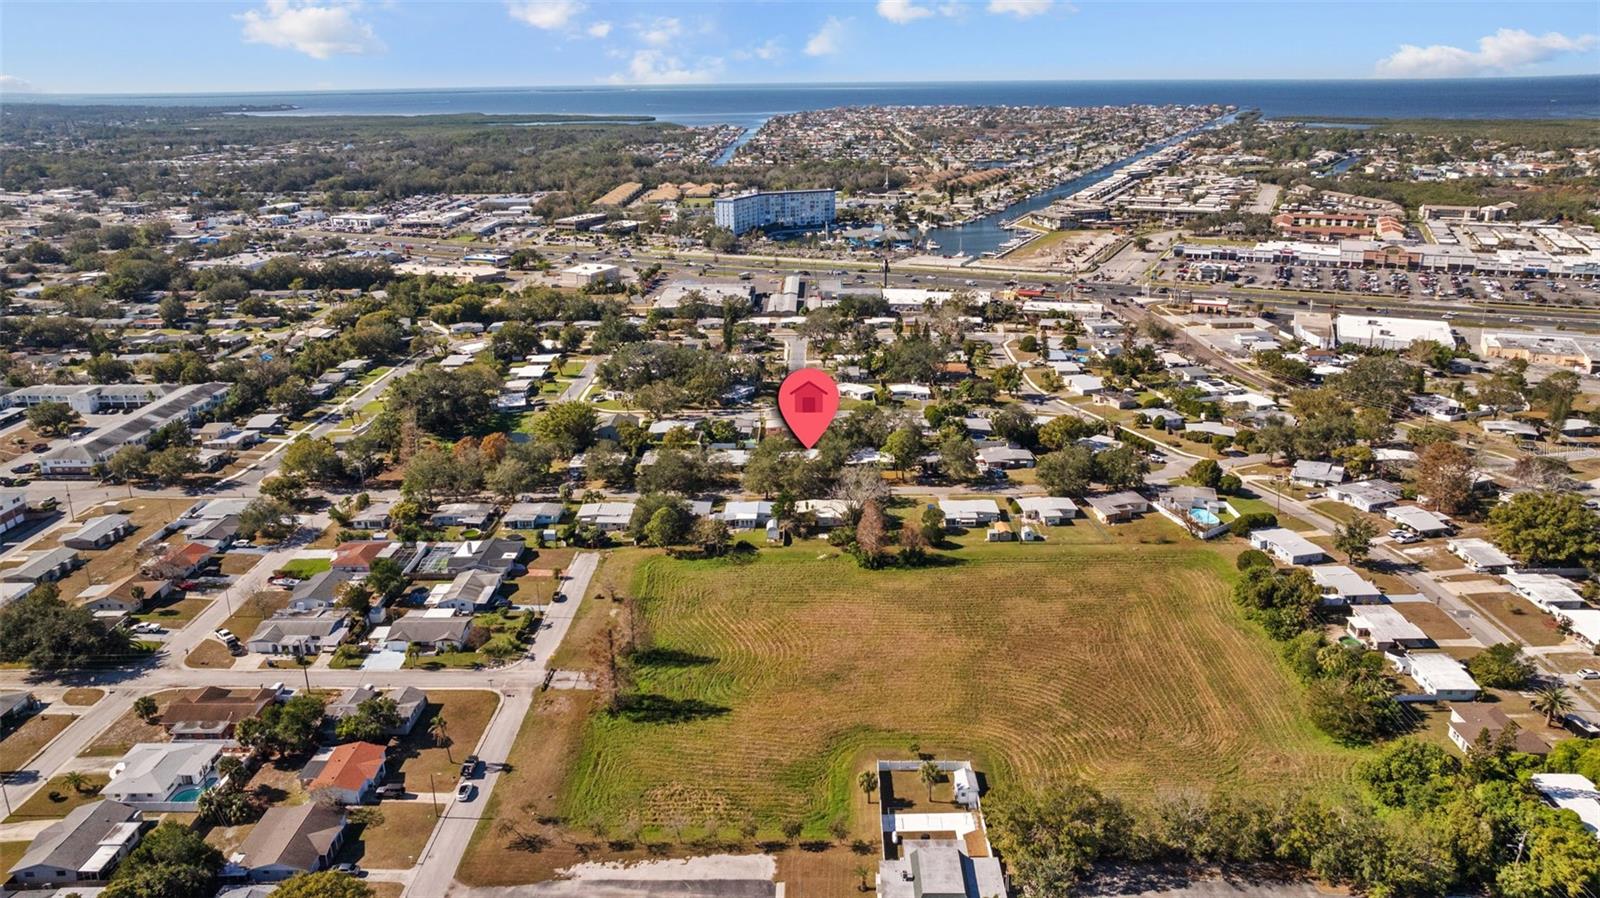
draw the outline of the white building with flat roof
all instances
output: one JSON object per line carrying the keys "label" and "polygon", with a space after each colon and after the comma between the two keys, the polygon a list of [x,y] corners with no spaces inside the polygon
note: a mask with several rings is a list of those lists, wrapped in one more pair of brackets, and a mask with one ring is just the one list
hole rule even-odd
{"label": "white building with flat roof", "polygon": [[1580,774],[1560,773],[1536,773],[1531,778],[1532,785],[1548,803],[1557,808],[1574,812],[1588,831],[1600,839],[1600,792],[1592,781]]}
{"label": "white building with flat roof", "polygon": [[1456,344],[1455,334],[1448,323],[1438,319],[1404,318],[1358,314],[1339,314],[1335,320],[1335,337],[1338,345],[1352,344],[1377,349],[1402,350],[1419,341],[1430,340],[1451,348]]}

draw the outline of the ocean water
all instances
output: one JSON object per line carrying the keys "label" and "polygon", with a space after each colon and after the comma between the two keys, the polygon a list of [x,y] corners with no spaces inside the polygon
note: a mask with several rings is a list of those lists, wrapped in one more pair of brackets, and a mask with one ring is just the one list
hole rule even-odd
{"label": "ocean water", "polygon": [[1600,118],[1600,74],[1562,77],[1425,80],[1315,80],[1059,81],[873,83],[617,87],[613,86],[303,92],[7,96],[6,101],[93,104],[235,106],[289,105],[293,115],[539,114],[645,115],[685,125],[731,123],[754,127],[776,114],[846,105],[1024,105],[1231,104],[1272,116],[1500,118]]}

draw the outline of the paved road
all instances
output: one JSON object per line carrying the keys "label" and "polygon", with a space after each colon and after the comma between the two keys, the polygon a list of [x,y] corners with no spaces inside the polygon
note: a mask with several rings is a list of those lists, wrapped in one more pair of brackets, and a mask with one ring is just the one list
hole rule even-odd
{"label": "paved road", "polygon": [[[533,704],[536,690],[525,684],[529,676],[541,681],[551,659],[569,630],[599,565],[597,553],[584,553],[576,557],[566,570],[566,582],[560,587],[569,600],[549,606],[545,623],[535,640],[531,665],[518,672],[518,687],[502,689],[502,700],[477,746],[476,754],[490,764],[507,760],[520,727]],[[451,801],[425,847],[421,863],[404,892],[404,898],[444,898],[454,879],[455,872],[502,773],[491,766],[477,783],[478,795],[470,802]]]}
{"label": "paved road", "polygon": [[594,358],[585,363],[578,377],[573,380],[563,392],[560,397],[560,402],[575,401],[581,399],[595,379],[599,362]]}

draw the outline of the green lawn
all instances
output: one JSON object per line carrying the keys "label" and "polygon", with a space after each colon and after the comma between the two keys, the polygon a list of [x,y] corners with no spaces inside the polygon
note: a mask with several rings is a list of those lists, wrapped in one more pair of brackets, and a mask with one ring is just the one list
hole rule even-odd
{"label": "green lawn", "polygon": [[331,558],[303,558],[293,560],[283,565],[281,569],[286,576],[302,579],[307,579],[317,574],[331,569]]}
{"label": "green lawn", "polygon": [[85,774],[85,781],[80,789],[75,789],[66,784],[64,776],[57,776],[48,781],[25,802],[14,808],[14,813],[4,822],[13,823],[30,820],[58,818],[63,817],[79,806],[97,800],[99,791],[109,780],[104,774]]}
{"label": "green lawn", "polygon": [[853,814],[855,776],[878,755],[906,756],[912,743],[944,756],[972,758],[994,786],[1079,771],[1106,788],[1139,796],[1161,789],[1268,788],[1341,779],[1355,753],[1338,748],[1316,732],[1300,711],[1300,689],[1265,636],[1243,621],[1228,595],[1237,540],[1218,545],[1194,542],[1164,520],[1108,529],[1085,523],[1051,530],[1048,544],[980,544],[968,535],[940,566],[867,572],[817,541],[763,552],[754,564],[652,557],[639,564],[629,592],[639,597],[654,645],[634,666],[638,697],[623,713],[591,716],[560,792],[558,809],[565,820],[622,822],[632,816],[657,831],[714,819],[729,827],[748,817],[768,832],[793,819],[818,836]]}

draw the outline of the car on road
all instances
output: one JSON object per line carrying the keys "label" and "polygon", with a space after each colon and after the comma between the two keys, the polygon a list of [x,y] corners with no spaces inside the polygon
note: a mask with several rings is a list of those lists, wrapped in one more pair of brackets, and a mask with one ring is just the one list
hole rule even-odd
{"label": "car on road", "polygon": [[481,763],[479,758],[475,755],[470,755],[463,760],[461,765],[460,772],[461,777],[465,779],[472,779],[478,777]]}
{"label": "car on road", "polygon": [[464,803],[471,802],[476,795],[477,791],[477,787],[473,784],[464,782],[459,785],[456,791],[456,800]]}
{"label": "car on road", "polygon": [[1578,677],[1582,680],[1600,680],[1600,670],[1589,668],[1582,668],[1576,672]]}

